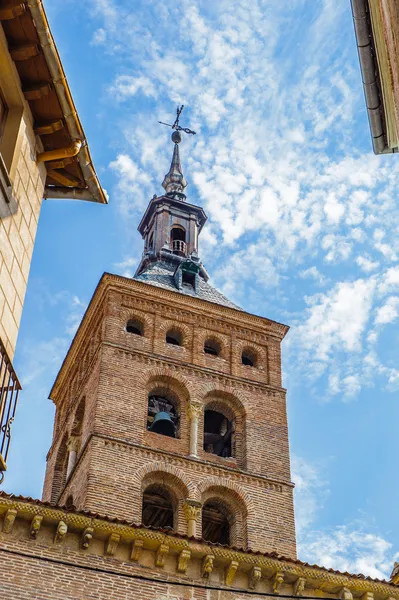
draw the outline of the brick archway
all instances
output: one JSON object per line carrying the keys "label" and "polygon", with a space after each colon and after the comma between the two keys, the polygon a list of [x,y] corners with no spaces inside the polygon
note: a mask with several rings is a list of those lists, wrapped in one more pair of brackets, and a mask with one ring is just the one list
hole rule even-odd
{"label": "brick archway", "polygon": [[[230,526],[230,545],[240,548],[246,549],[248,542],[247,529],[248,503],[249,499],[247,494],[237,485],[232,482],[217,477],[213,477],[203,482],[197,487],[200,494],[200,501],[203,507],[210,501],[223,508],[227,513]],[[201,532],[202,530],[202,514],[201,516]]]}
{"label": "brick archway", "polygon": [[184,503],[187,498],[194,498],[198,496],[197,489],[195,485],[189,480],[184,471],[174,466],[162,461],[156,461],[142,467],[135,473],[135,487],[140,490],[140,512],[140,518],[137,520],[141,520],[141,500],[144,490],[149,486],[155,484],[165,488],[171,494],[175,501],[176,519],[175,518],[176,527],[176,531],[181,534],[187,534],[187,524],[183,508]]}
{"label": "brick archway", "polygon": [[233,457],[237,460],[237,465],[241,468],[245,468],[246,464],[246,411],[242,399],[239,394],[235,394],[222,389],[213,389],[207,391],[203,397],[204,416],[199,425],[199,439],[203,441],[204,433],[204,425],[205,411],[207,408],[224,414],[230,420],[234,420],[235,428],[232,441],[233,449]]}

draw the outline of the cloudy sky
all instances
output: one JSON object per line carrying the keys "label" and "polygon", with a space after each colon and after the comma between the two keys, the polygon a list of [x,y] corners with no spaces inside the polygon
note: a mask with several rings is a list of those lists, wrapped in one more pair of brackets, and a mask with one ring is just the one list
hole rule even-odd
{"label": "cloudy sky", "polygon": [[24,386],[14,431],[5,489],[39,498],[52,429],[53,407],[47,396],[61,361],[102,272],[133,274],[143,247],[136,226],[151,196],[162,191],[161,182],[171,158],[170,130],[156,122],[173,120],[177,103],[185,104],[184,121],[198,134],[185,138],[181,150],[189,202],[202,204],[210,219],[200,239],[200,254],[216,286],[246,310],[289,324],[291,329],[284,344],[284,384],[287,390],[300,559],[379,577],[388,576],[398,550],[399,512],[397,508],[398,403],[399,371],[397,360],[399,311],[398,162],[396,156],[375,157],[372,153],[354,36],[349,0],[178,0],[86,0],[47,0],[46,9],[99,175],[111,199],[108,207],[69,201],[48,201],[43,204],[16,357],[16,367]]}

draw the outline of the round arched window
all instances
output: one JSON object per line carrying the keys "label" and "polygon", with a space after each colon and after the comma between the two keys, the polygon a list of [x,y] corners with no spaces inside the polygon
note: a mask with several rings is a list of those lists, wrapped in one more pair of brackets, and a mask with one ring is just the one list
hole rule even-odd
{"label": "round arched window", "polygon": [[202,535],[203,539],[209,542],[230,545],[230,521],[232,520],[228,510],[223,504],[215,500],[210,500],[204,504],[202,512]]}
{"label": "round arched window", "polygon": [[126,327],[126,331],[131,334],[142,336],[143,336],[144,330],[143,323],[135,319],[131,319],[127,322]]}
{"label": "round arched window", "polygon": [[221,346],[219,342],[218,342],[214,339],[207,339],[204,344],[204,353],[215,357],[220,356],[221,350]]}
{"label": "round arched window", "polygon": [[151,432],[170,437],[178,438],[179,419],[176,400],[165,391],[161,389],[150,393],[148,399],[148,406],[147,429]]}
{"label": "round arched window", "polygon": [[243,365],[252,367],[256,367],[257,362],[257,358],[256,354],[252,350],[246,349],[242,351],[242,354],[241,361]]}
{"label": "round arched window", "polygon": [[160,528],[174,528],[174,510],[172,498],[168,490],[161,485],[153,484],[146,488],[143,495],[142,514],[142,523],[146,526]]}
{"label": "round arched window", "polygon": [[167,331],[165,339],[167,344],[178,346],[182,346],[182,335],[180,331],[174,328],[171,329]]}
{"label": "round arched window", "polygon": [[223,457],[233,457],[233,447],[234,421],[229,419],[223,414],[217,410],[206,409],[204,415],[204,436],[203,447],[206,452]]}

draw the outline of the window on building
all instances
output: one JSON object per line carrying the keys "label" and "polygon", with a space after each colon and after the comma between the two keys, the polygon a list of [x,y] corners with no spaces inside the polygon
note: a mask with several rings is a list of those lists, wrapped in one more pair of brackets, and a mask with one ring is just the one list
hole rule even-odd
{"label": "window on building", "polygon": [[75,508],[73,497],[72,495],[69,495],[67,499],[66,498],[65,506],[67,509],[71,509],[70,510]]}
{"label": "window on building", "polygon": [[174,328],[167,331],[166,336],[166,343],[169,344],[177,346],[182,346],[182,335],[180,331]]}
{"label": "window on building", "polygon": [[178,415],[176,399],[162,391],[149,393],[148,407],[147,429],[152,432],[174,438],[178,437],[179,416]]}
{"label": "window on building", "polygon": [[203,539],[210,542],[228,545],[230,544],[230,526],[228,510],[219,501],[211,500],[204,504],[202,512],[202,535]]}
{"label": "window on building", "polygon": [[129,333],[136,335],[142,336],[144,331],[143,324],[139,321],[135,319],[132,319],[127,322],[126,327],[126,331]]}
{"label": "window on building", "polygon": [[242,352],[242,356],[241,358],[242,364],[246,366],[255,367],[257,362],[257,358],[254,352],[250,350],[245,350]]}
{"label": "window on building", "polygon": [[204,353],[205,353],[212,356],[219,356],[221,351],[221,348],[219,343],[215,340],[211,339],[207,339],[204,344]]}
{"label": "window on building", "polygon": [[184,228],[179,225],[175,225],[171,230],[170,236],[172,251],[175,254],[182,256],[186,256],[186,232]]}
{"label": "window on building", "polygon": [[230,420],[222,413],[214,410],[206,409],[204,415],[204,439],[203,446],[205,451],[223,457],[232,457],[233,455],[232,448],[233,450],[232,438],[234,431],[234,422]]}
{"label": "window on building", "polygon": [[191,272],[186,271],[182,271],[182,285],[191,288],[195,290],[196,278],[196,274]]}
{"label": "window on building", "polygon": [[170,493],[162,486],[154,484],[146,488],[143,495],[142,514],[142,525],[158,528],[169,528],[173,529],[174,525],[174,513],[173,502]]}
{"label": "window on building", "polygon": [[149,246],[148,244],[149,249],[153,249],[154,243],[154,232],[152,232],[149,239]]}

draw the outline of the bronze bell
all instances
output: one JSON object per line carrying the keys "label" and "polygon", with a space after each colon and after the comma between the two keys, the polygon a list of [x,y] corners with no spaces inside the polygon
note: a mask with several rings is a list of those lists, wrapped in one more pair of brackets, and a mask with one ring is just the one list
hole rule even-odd
{"label": "bronze bell", "polygon": [[154,419],[150,427],[150,431],[171,437],[175,437],[176,429],[174,424],[169,414],[165,411],[161,411],[156,414]]}

